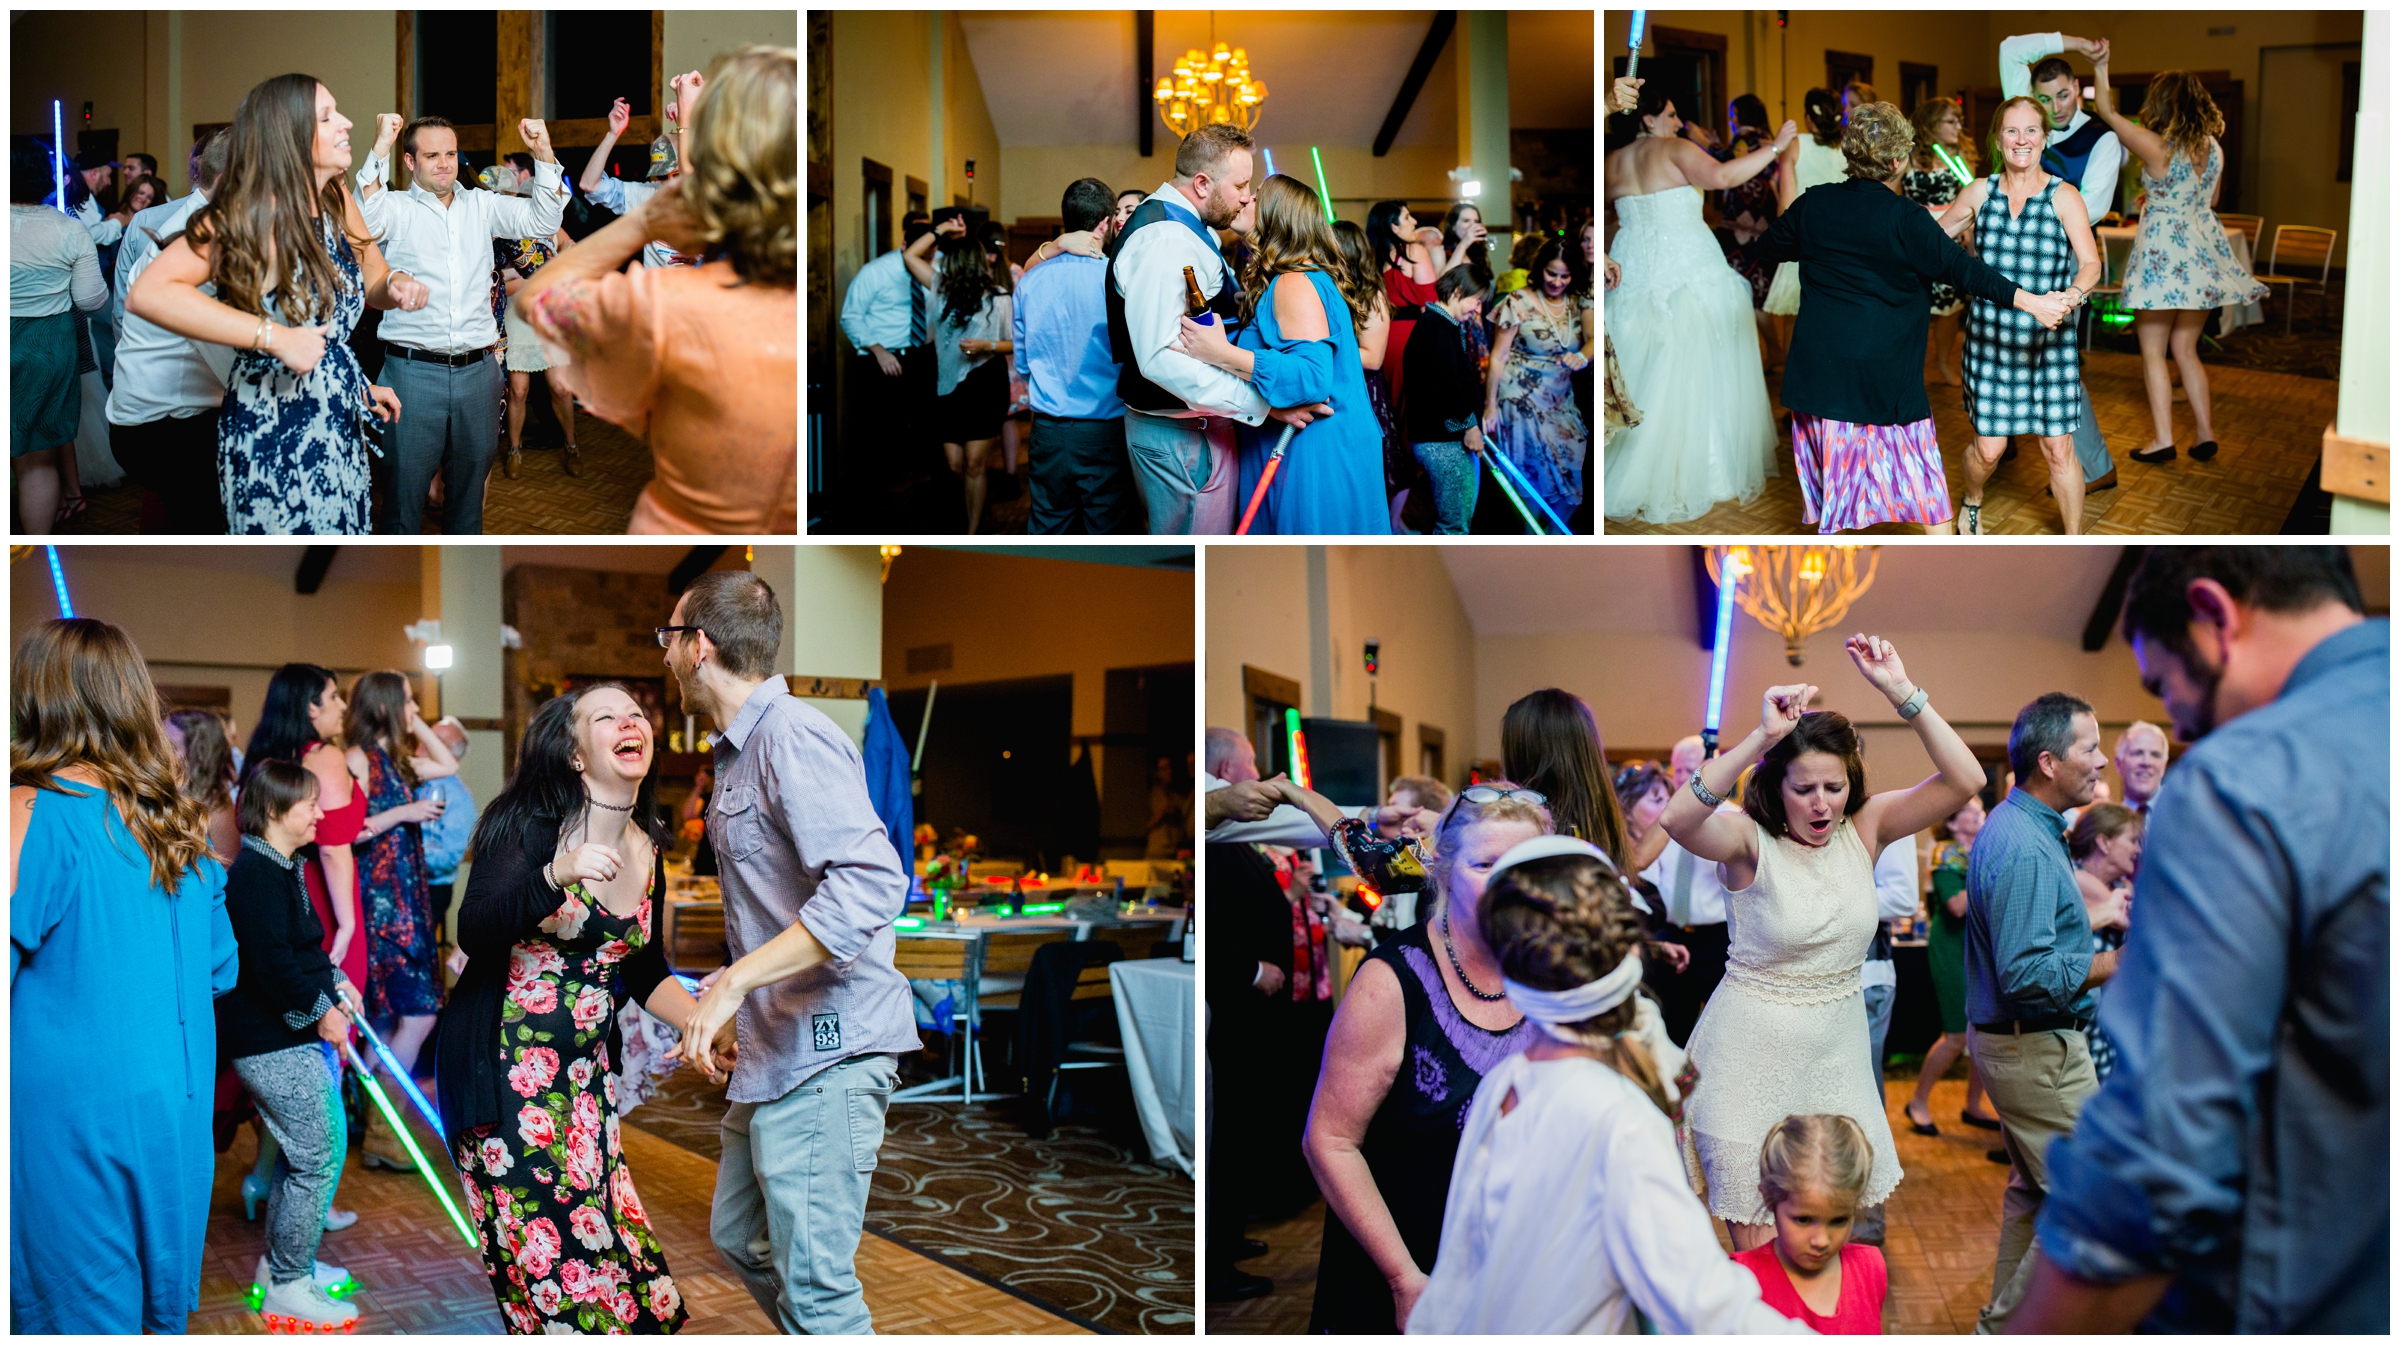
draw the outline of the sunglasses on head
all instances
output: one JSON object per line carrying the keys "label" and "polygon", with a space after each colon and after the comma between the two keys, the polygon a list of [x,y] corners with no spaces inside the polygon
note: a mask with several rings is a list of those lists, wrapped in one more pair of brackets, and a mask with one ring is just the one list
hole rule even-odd
{"label": "sunglasses on head", "polygon": [[1481,805],[1487,805],[1512,797],[1524,798],[1536,804],[1547,804],[1546,796],[1534,790],[1522,788],[1502,789],[1484,785],[1473,785],[1462,791],[1459,796],[1463,800]]}

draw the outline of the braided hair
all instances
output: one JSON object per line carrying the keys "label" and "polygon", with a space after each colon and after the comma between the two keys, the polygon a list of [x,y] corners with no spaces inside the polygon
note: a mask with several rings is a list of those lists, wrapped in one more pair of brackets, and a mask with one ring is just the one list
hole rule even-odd
{"label": "braided hair", "polygon": [[[1481,932],[1508,979],[1536,990],[1564,991],[1588,984],[1616,969],[1647,938],[1623,880],[1601,861],[1583,855],[1561,855],[1526,861],[1507,868],[1488,886],[1479,910]],[[1566,1028],[1672,1118],[1677,1110],[1662,1084],[1650,1051],[1640,1044],[1619,1038],[1637,1025],[1637,998],[1630,997],[1615,1007]]]}

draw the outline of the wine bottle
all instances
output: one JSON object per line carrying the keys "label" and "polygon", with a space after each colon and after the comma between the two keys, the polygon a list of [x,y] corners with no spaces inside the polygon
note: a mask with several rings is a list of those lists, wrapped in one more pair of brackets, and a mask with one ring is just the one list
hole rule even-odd
{"label": "wine bottle", "polygon": [[1216,319],[1200,289],[1194,267],[1184,266],[1183,271],[1186,290],[1187,316],[1195,323],[1205,326],[1213,326]]}

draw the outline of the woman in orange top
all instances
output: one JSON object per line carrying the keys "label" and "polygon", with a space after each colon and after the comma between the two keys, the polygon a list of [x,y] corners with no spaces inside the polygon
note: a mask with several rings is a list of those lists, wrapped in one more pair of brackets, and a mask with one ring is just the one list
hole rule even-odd
{"label": "woman in orange top", "polygon": [[[554,361],[552,372],[589,411],[644,437],[654,452],[655,474],[634,506],[627,532],[737,534],[797,531],[797,52],[754,46],[720,56],[707,71],[677,77],[682,172],[649,200],[541,269],[513,298]],[[701,264],[617,271],[654,239]]]}

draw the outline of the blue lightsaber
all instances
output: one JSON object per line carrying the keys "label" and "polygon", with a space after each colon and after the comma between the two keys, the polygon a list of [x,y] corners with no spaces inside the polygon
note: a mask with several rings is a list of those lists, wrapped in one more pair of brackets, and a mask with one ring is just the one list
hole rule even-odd
{"label": "blue lightsaber", "polygon": [[425,1180],[469,1246],[480,1248],[481,1239],[459,1210],[441,1180],[435,1177],[420,1147],[351,1044],[344,1040],[342,1050],[358,1073],[362,1084],[415,1162],[417,1171]]}
{"label": "blue lightsaber", "polygon": [[1640,52],[1643,44],[1646,21],[1646,10],[1632,11],[1629,46],[1629,53],[1624,74],[1627,79],[1636,76]]}
{"label": "blue lightsaber", "polygon": [[1570,530],[1540,494],[1532,486],[1520,467],[1504,454],[1495,450],[1493,454],[1496,468],[1510,476],[1518,490],[1538,508],[1560,535],[1569,535]]}
{"label": "blue lightsaber", "polygon": [[62,213],[72,215],[66,196],[64,181],[65,176],[63,150],[63,102],[54,99],[54,166],[55,200]]}
{"label": "blue lightsaber", "polygon": [[61,618],[74,619],[74,614],[56,545],[47,545],[45,549],[58,600]]}
{"label": "blue lightsaber", "polygon": [[446,1133],[440,1116],[379,1036],[368,1023],[362,1006],[353,998],[351,1005],[353,1022],[365,1036],[392,1076],[426,1119],[437,1135]]}
{"label": "blue lightsaber", "polygon": [[1274,176],[1276,172],[1271,150],[1261,147],[1269,176]]}
{"label": "blue lightsaber", "polygon": [[1713,757],[1717,753],[1726,667],[1729,651],[1735,588],[1739,577],[1733,573],[1732,553],[1729,549],[1720,553],[1715,634],[1712,651],[1710,680],[1703,737],[1706,757]]}

